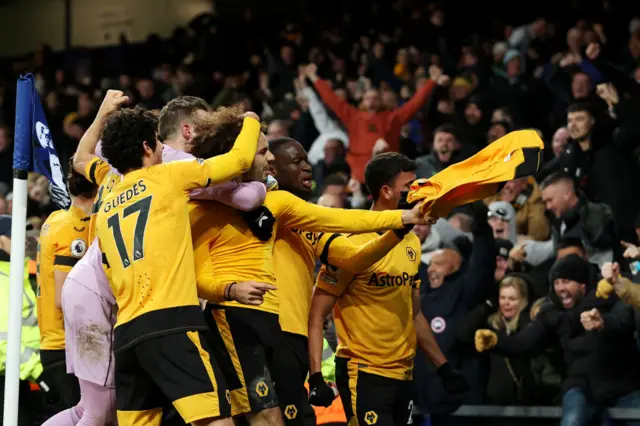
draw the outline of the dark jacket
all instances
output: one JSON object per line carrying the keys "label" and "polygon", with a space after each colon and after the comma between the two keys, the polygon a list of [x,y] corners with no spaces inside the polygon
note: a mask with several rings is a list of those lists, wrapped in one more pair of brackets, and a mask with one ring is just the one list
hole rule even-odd
{"label": "dark jacket", "polygon": [[[510,358],[494,353],[488,353],[485,362],[488,369],[488,379],[486,385],[486,403],[492,405],[526,405],[534,402],[535,385],[530,365],[530,359],[526,357],[516,357]],[[474,347],[475,330],[483,328],[494,328],[488,321],[490,316],[497,309],[487,303],[483,303],[476,306],[469,314],[458,330],[457,335],[459,342]],[[511,334],[524,328],[529,322],[529,309],[524,309],[520,314],[518,324],[518,330],[513,330]]]}
{"label": "dark jacket", "polygon": [[[547,212],[548,218],[551,225],[551,232],[553,240],[557,242],[564,238],[579,238],[585,246],[589,258],[593,260],[593,256],[608,251],[612,251],[614,260],[622,263],[622,250],[612,212],[609,205],[590,202],[581,195],[578,204],[561,218],[556,218]],[[561,228],[564,221],[565,229],[561,234]]]}
{"label": "dark jacket", "polygon": [[540,181],[553,172],[564,172],[573,175],[589,201],[606,204],[610,206],[623,237],[628,238],[633,237],[633,224],[640,206],[640,199],[637,186],[638,176],[637,166],[633,162],[632,156],[623,152],[616,143],[604,144],[595,144],[590,151],[583,151],[578,143],[570,140],[561,155],[553,159],[542,167],[536,178]]}
{"label": "dark jacket", "polygon": [[462,399],[446,394],[439,379],[423,353],[416,355],[414,376],[417,387],[417,402],[423,412],[435,414],[453,412],[461,402],[472,404],[482,403],[486,370],[481,368],[480,357],[471,346],[460,345],[456,338],[456,330],[472,308],[485,298],[487,286],[493,284],[495,267],[495,241],[490,228],[482,226],[474,234],[473,248],[468,260],[464,260],[459,271],[446,277],[445,281],[438,289],[431,289],[428,282],[421,284],[421,310],[430,323],[438,344],[451,366],[464,374],[472,389]]}
{"label": "dark jacket", "polygon": [[[495,352],[510,356],[534,356],[556,341],[560,345],[567,368],[563,386],[563,391],[576,387],[581,389],[598,403],[605,403],[640,388],[640,353],[634,337],[635,323],[633,309],[620,301],[617,297],[613,296],[606,300],[595,298],[595,283],[589,283],[585,297],[573,309],[563,309],[555,293],[551,294],[553,305],[539,313],[537,318],[521,331],[511,337],[500,332]],[[586,331],[580,321],[580,313],[597,308],[604,320],[604,329],[600,331]]]}

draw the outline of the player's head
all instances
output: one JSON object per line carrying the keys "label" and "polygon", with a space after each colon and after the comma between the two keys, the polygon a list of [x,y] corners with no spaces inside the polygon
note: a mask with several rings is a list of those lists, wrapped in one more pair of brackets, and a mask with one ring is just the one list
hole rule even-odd
{"label": "player's head", "polygon": [[89,181],[81,174],[76,171],[73,167],[73,156],[69,162],[69,171],[67,178],[69,192],[71,196],[78,197],[90,200],[95,198],[97,187]]}
{"label": "player's head", "polygon": [[388,209],[396,209],[404,192],[408,191],[411,184],[416,178],[415,171],[417,167],[416,163],[400,153],[389,152],[376,155],[367,165],[365,171],[365,182],[372,196],[375,203],[379,203],[384,207]]}
{"label": "player's head", "polygon": [[307,154],[302,145],[292,138],[284,137],[270,140],[270,149],[275,157],[274,168],[274,174],[278,181],[279,188],[286,190],[304,199],[310,198],[313,190],[312,171],[311,166],[308,161]]}
{"label": "player's head", "polygon": [[181,140],[188,142],[192,140],[197,134],[198,127],[201,121],[210,110],[210,106],[201,98],[190,96],[180,96],[168,102],[161,110],[158,121],[158,133],[159,139],[163,142],[171,142]]}
{"label": "player's head", "polygon": [[149,111],[137,107],[133,109],[127,108],[116,111],[108,117],[102,134],[102,151],[103,155],[111,165],[123,174],[142,168],[162,163],[162,145],[157,139],[157,116]]}
{"label": "player's head", "polygon": [[[236,107],[223,107],[210,114],[203,123],[199,134],[191,140],[188,149],[191,154],[200,158],[209,158],[228,153],[232,148],[242,128],[243,123],[242,108]],[[273,161],[273,156],[270,152],[268,142],[263,132],[258,141],[258,146],[251,169],[243,175],[243,181],[249,181],[253,180],[265,182]]]}

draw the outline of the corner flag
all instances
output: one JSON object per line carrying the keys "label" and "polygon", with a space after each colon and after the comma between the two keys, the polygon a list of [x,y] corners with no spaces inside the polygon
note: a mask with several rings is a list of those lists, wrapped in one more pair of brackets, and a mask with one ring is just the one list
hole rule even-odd
{"label": "corner flag", "polygon": [[50,190],[53,201],[60,207],[67,209],[70,205],[70,198],[62,166],[56,151],[38,93],[35,88],[33,75],[29,74],[18,79],[17,86],[13,168],[13,199],[10,264],[10,288],[8,306],[7,339],[3,426],[18,426],[19,380],[21,356],[21,334],[22,320],[26,217],[27,213],[27,183],[28,173],[33,170],[47,177],[50,182]]}

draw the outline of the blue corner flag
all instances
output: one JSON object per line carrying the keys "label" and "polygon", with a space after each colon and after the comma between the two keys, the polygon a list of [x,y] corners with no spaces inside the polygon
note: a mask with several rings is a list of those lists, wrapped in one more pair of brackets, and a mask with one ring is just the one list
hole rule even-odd
{"label": "blue corner flag", "polygon": [[50,182],[49,188],[52,199],[57,206],[67,210],[71,203],[64,172],[55,147],[39,96],[35,88],[33,74],[29,74],[18,79],[17,92],[15,141],[14,148],[14,170],[33,171],[45,176]]}

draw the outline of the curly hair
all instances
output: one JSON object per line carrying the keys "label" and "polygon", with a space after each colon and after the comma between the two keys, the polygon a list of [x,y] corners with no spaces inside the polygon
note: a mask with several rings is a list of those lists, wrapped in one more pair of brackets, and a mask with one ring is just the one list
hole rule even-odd
{"label": "curly hair", "polygon": [[188,147],[189,152],[193,155],[199,158],[211,158],[229,152],[232,148],[242,128],[243,120],[241,116],[244,110],[240,107],[222,107],[207,115],[206,119],[200,121],[199,126],[199,133],[192,140]]}
{"label": "curly hair", "polygon": [[142,167],[142,159],[144,155],[143,143],[146,142],[151,150],[156,148],[157,125],[158,121],[157,114],[139,107],[122,109],[111,114],[107,119],[102,134],[102,154],[113,167],[123,174]]}
{"label": "curly hair", "polygon": [[89,199],[95,198],[97,187],[96,185],[89,181],[81,174],[76,171],[73,166],[73,157],[71,157],[69,161],[67,178],[68,188],[71,195]]}

